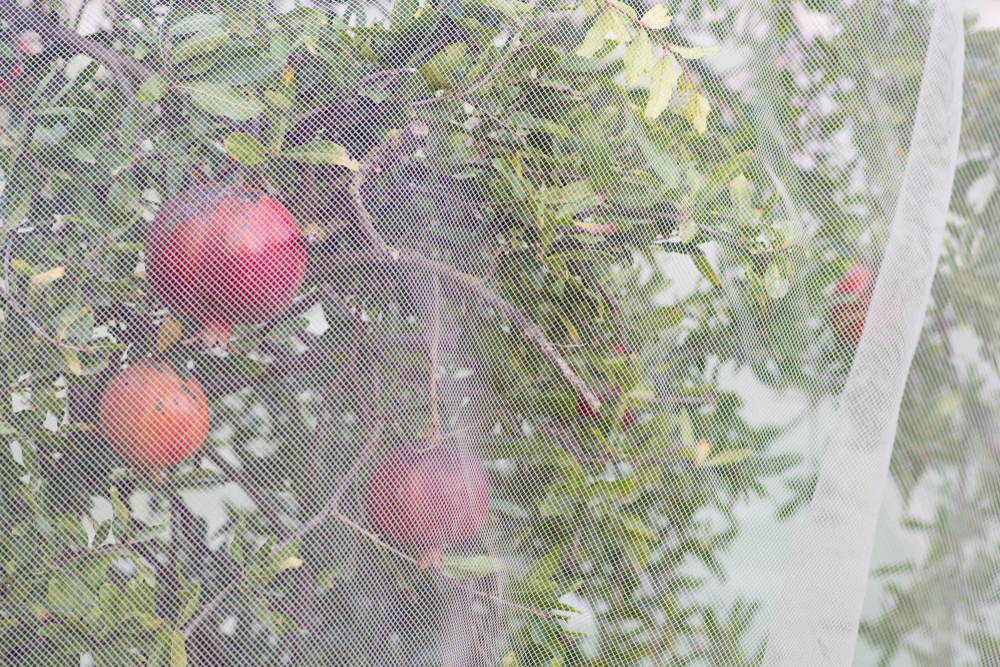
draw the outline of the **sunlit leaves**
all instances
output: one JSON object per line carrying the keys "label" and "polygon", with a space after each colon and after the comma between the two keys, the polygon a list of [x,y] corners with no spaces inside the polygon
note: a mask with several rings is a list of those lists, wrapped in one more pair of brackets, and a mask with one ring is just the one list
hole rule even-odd
{"label": "sunlit leaves", "polygon": [[667,12],[666,6],[662,4],[655,4],[643,15],[641,22],[644,26],[652,30],[660,30],[670,25],[672,18]]}
{"label": "sunlit leaves", "polygon": [[673,59],[665,55],[654,64],[650,73],[651,80],[649,97],[644,114],[647,119],[655,121],[667,107],[670,101],[674,86],[675,78],[673,71]]}
{"label": "sunlit leaves", "polygon": [[647,70],[652,62],[652,55],[649,38],[645,30],[639,30],[634,40],[627,49],[624,55],[624,66],[623,77],[626,85],[634,85],[638,80],[641,74]]}

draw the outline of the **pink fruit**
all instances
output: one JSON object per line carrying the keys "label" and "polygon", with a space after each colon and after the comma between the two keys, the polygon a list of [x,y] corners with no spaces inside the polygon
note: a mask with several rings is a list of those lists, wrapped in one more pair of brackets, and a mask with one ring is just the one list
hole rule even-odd
{"label": "pink fruit", "polygon": [[836,285],[833,293],[833,297],[853,297],[853,300],[837,303],[830,307],[829,312],[830,321],[840,338],[846,343],[856,348],[863,332],[874,285],[873,274],[869,268],[862,265],[853,268],[846,272]]}
{"label": "pink fruit", "polygon": [[489,506],[489,489],[485,471],[479,460],[467,450],[441,445],[430,448],[424,443],[400,447],[389,452],[376,465],[369,479],[366,507],[379,532],[398,544],[418,546],[421,552],[419,562],[421,568],[442,566],[441,545],[469,539],[479,532],[486,520]]}
{"label": "pink fruit", "polygon": [[225,348],[233,325],[257,324],[274,318],[289,306],[301,285],[306,265],[306,248],[299,226],[288,211],[276,200],[261,191],[249,188],[216,183],[195,188],[177,195],[164,205],[150,226],[146,243],[146,273],[152,286],[163,302],[178,312],[203,322],[204,329],[199,338],[208,346],[218,343]]}

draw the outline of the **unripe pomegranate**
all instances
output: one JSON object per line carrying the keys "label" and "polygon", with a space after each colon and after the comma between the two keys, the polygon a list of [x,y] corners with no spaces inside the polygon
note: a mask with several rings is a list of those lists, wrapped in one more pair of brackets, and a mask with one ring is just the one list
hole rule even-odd
{"label": "unripe pomegranate", "polygon": [[874,286],[873,273],[868,267],[861,265],[851,269],[844,274],[835,287],[833,297],[855,297],[852,301],[837,303],[830,307],[829,312],[830,321],[840,338],[846,343],[856,348],[860,340],[866,319]]}
{"label": "unripe pomegranate", "polygon": [[202,321],[205,327],[199,338],[209,347],[217,343],[225,349],[233,325],[257,324],[274,318],[289,306],[301,285],[306,265],[306,250],[299,226],[288,211],[276,200],[263,192],[246,187],[215,183],[188,190],[174,197],[163,206],[150,226],[145,247],[146,274],[153,288],[168,306],[180,313]]}
{"label": "unripe pomegranate", "polygon": [[489,492],[486,474],[479,460],[467,450],[441,445],[429,448],[423,442],[415,445],[400,447],[389,452],[377,463],[369,479],[366,504],[368,513],[380,532],[399,544],[414,545],[420,548],[419,567],[425,568],[429,566],[442,567],[441,545],[471,538],[481,529],[487,518],[489,503]]}
{"label": "unripe pomegranate", "polygon": [[105,389],[99,408],[100,427],[104,436],[115,450],[138,469],[156,469],[180,462],[190,457],[204,444],[209,428],[209,408],[199,384],[193,376],[185,383],[169,364],[147,358],[137,361],[114,377]]}

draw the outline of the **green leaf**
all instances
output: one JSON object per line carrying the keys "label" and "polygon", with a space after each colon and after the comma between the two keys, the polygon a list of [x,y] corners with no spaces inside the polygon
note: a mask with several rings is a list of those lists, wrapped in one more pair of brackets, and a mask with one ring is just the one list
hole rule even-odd
{"label": "green leaf", "polygon": [[20,433],[18,429],[8,423],[4,421],[0,421],[0,436],[12,435],[16,435]]}
{"label": "green leaf", "polygon": [[[298,550],[301,546],[301,540],[295,540],[284,547],[265,563],[247,574],[247,583],[256,586],[263,586],[272,582],[279,573],[285,570],[299,567],[303,561],[297,557]],[[264,548],[271,548],[266,544]]]}
{"label": "green leaf", "polygon": [[278,324],[268,332],[267,338],[276,341],[281,341],[297,335],[305,331],[309,324],[309,320],[302,317],[298,317]]}
{"label": "green leaf", "polygon": [[655,4],[642,16],[641,23],[651,30],[660,30],[670,25],[672,16],[668,14],[666,6],[662,4]]}
{"label": "green leaf", "polygon": [[144,667],[167,667],[170,656],[172,633],[168,627],[164,624],[156,634],[154,645],[148,656]]}
{"label": "green leaf", "polygon": [[62,573],[56,573],[49,579],[46,600],[51,611],[78,617],[86,614],[93,605],[94,596],[90,589],[82,582],[76,578]]}
{"label": "green leaf", "polygon": [[520,21],[521,19],[532,11],[532,5],[518,0],[473,0],[479,4],[494,9],[499,12],[516,21]]}
{"label": "green leaf", "polygon": [[96,549],[103,545],[110,535],[112,526],[112,521],[108,520],[97,526],[92,548]]}
{"label": "green leaf", "polygon": [[634,85],[638,80],[641,74],[647,70],[652,63],[652,56],[651,47],[648,35],[645,30],[639,29],[635,39],[627,49],[624,55],[624,70],[623,75],[626,85]]}
{"label": "green leaf", "polygon": [[267,101],[275,107],[283,111],[291,112],[294,106],[292,101],[282,93],[271,90],[265,90],[263,95]]}
{"label": "green leaf", "polygon": [[612,30],[612,25],[614,21],[610,11],[606,11],[601,14],[588,31],[582,43],[574,53],[583,58],[590,58],[601,49],[604,47],[605,39],[608,32]]}
{"label": "green leaf", "polygon": [[654,541],[659,539],[657,534],[653,529],[649,527],[640,519],[630,514],[622,513],[618,515],[624,527],[631,532],[647,540]]}
{"label": "green leaf", "polygon": [[525,580],[549,580],[557,570],[560,563],[560,550],[559,545],[554,545],[549,552],[530,567],[524,577]]}
{"label": "green leaf", "polygon": [[234,120],[248,120],[259,115],[265,108],[262,102],[245,95],[233,87],[223,84],[196,81],[178,84],[176,88],[189,92],[193,103],[210,114],[224,116]]}
{"label": "green leaf", "polygon": [[229,37],[229,31],[226,27],[217,26],[206,28],[197,32],[173,48],[171,55],[171,63],[175,65],[197,56],[213,52],[227,42]]}
{"label": "green leaf", "polygon": [[168,520],[158,525],[148,526],[144,528],[131,537],[131,541],[135,543],[140,543],[148,541],[165,532],[169,526]]}
{"label": "green leaf", "polygon": [[96,163],[96,159],[91,150],[84,146],[77,144],[72,144],[68,149],[69,155],[81,162],[92,165]]}
{"label": "green leaf", "polygon": [[353,171],[357,171],[359,165],[357,161],[350,158],[345,148],[328,140],[314,140],[312,142],[283,151],[283,156],[303,163],[337,165],[343,166]]}
{"label": "green leaf", "polygon": [[236,562],[242,567],[245,563],[245,557],[247,545],[246,540],[246,524],[244,512],[241,510],[237,524],[234,532],[234,536],[230,546],[230,552]]}
{"label": "green leaf", "polygon": [[442,558],[443,566],[442,574],[453,579],[479,578],[505,570],[507,566],[506,561],[486,555],[470,555],[462,556],[450,554],[444,554]]}
{"label": "green leaf", "polygon": [[106,618],[110,625],[114,625],[123,618],[122,600],[119,589],[113,584],[106,582],[100,588],[98,592],[98,603],[102,613]]}
{"label": "green leaf", "polygon": [[224,144],[227,154],[235,160],[246,166],[253,166],[263,162],[267,159],[265,148],[261,142],[248,133],[238,132],[233,132],[226,137]]}
{"label": "green leaf", "polygon": [[181,606],[178,612],[178,617],[176,623],[177,628],[183,626],[194,614],[197,608],[200,594],[200,582],[196,582],[191,587],[176,591],[181,601]]}
{"label": "green leaf", "polygon": [[27,216],[32,202],[32,193],[29,191],[24,194],[20,200],[10,211],[7,220],[0,231],[0,235],[6,237],[8,233],[22,224]]}
{"label": "green leaf", "polygon": [[690,256],[696,267],[703,276],[710,281],[714,288],[718,288],[722,285],[721,280],[716,273],[707,259],[703,254],[694,254]]}
{"label": "green leaf", "polygon": [[683,312],[680,308],[674,307],[662,307],[649,311],[643,311],[635,314],[629,328],[645,331],[653,331],[671,328],[678,325],[683,320]]}
{"label": "green leaf", "polygon": [[274,634],[281,634],[289,630],[297,630],[296,624],[279,612],[271,608],[268,601],[262,598],[257,598],[251,602],[250,609],[253,614],[258,620],[262,622],[269,631]]}
{"label": "green leaf", "polygon": [[651,81],[649,97],[644,114],[648,120],[656,120],[667,107],[671,97],[675,79],[673,71],[673,59],[665,54],[654,64],[650,73]]}
{"label": "green leaf", "polygon": [[171,636],[170,649],[170,656],[169,667],[187,667],[187,661],[185,643],[185,638],[183,633],[178,631],[174,631]]}
{"label": "green leaf", "polygon": [[65,348],[61,348],[62,355],[68,368],[74,375],[79,376],[82,374],[82,366],[77,352],[75,349]]}
{"label": "green leaf", "polygon": [[786,295],[789,289],[789,279],[783,275],[781,268],[778,263],[772,260],[767,267],[763,275],[765,289],[768,295],[773,299],[781,299]]}
{"label": "green leaf", "polygon": [[128,526],[130,518],[129,509],[120,498],[117,488],[113,486],[109,488],[109,493],[114,516],[126,526]]}
{"label": "green leaf", "polygon": [[174,35],[184,35],[214,28],[221,25],[221,17],[215,14],[199,13],[194,13],[186,16],[168,29],[169,34]]}
{"label": "green leaf", "polygon": [[735,449],[727,450],[706,460],[702,465],[706,467],[713,467],[733,465],[747,459],[755,454],[755,450],[750,448],[744,448],[740,449]]}
{"label": "green leaf", "polygon": [[677,417],[681,440],[684,446],[692,449],[695,445],[695,437],[693,423],[687,410],[682,408]]}
{"label": "green leaf", "polygon": [[672,52],[676,53],[686,59],[697,59],[707,55],[713,54],[720,49],[717,47],[684,47],[674,44],[668,43],[668,47]]}

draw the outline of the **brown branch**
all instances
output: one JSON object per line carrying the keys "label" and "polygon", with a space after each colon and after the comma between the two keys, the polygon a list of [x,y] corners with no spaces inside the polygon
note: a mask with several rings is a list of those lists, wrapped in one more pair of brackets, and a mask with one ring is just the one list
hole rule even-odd
{"label": "brown branch", "polygon": [[148,66],[131,58],[124,56],[105,46],[77,34],[65,27],[61,22],[48,20],[36,11],[22,8],[14,1],[6,1],[4,11],[4,18],[16,25],[33,30],[45,38],[71,47],[105,64],[113,73],[117,82],[130,101],[135,99],[135,93],[127,75],[138,81],[145,81],[156,73]]}
{"label": "brown branch", "polygon": [[630,366],[633,364],[631,351],[626,331],[620,317],[620,307],[613,297],[601,283],[598,279],[593,282],[596,289],[600,294],[606,303],[611,315],[612,320],[618,334],[619,342],[625,353],[627,362]]}
{"label": "brown branch", "polygon": [[438,401],[437,382],[438,351],[440,335],[441,300],[440,296],[440,278],[436,275],[432,275],[432,324],[429,357],[429,395],[432,425],[432,444],[436,445],[442,438]]}
{"label": "brown branch", "polygon": [[238,484],[253,500],[259,510],[273,527],[275,532],[281,537],[286,537],[290,531],[284,524],[278,512],[264,494],[243,471],[230,464],[210,443],[203,450],[204,455],[213,463],[223,470],[227,477]]}
{"label": "brown branch", "polygon": [[380,258],[371,257],[370,261],[377,262],[389,261],[415,267],[444,279],[470,292],[488,304],[516,326],[523,337],[535,347],[558,372],[574,391],[596,411],[600,409],[601,402],[597,396],[570,366],[540,328],[520,310],[488,287],[480,280],[464,273],[452,266],[427,257],[412,249],[388,247],[388,256]]}

